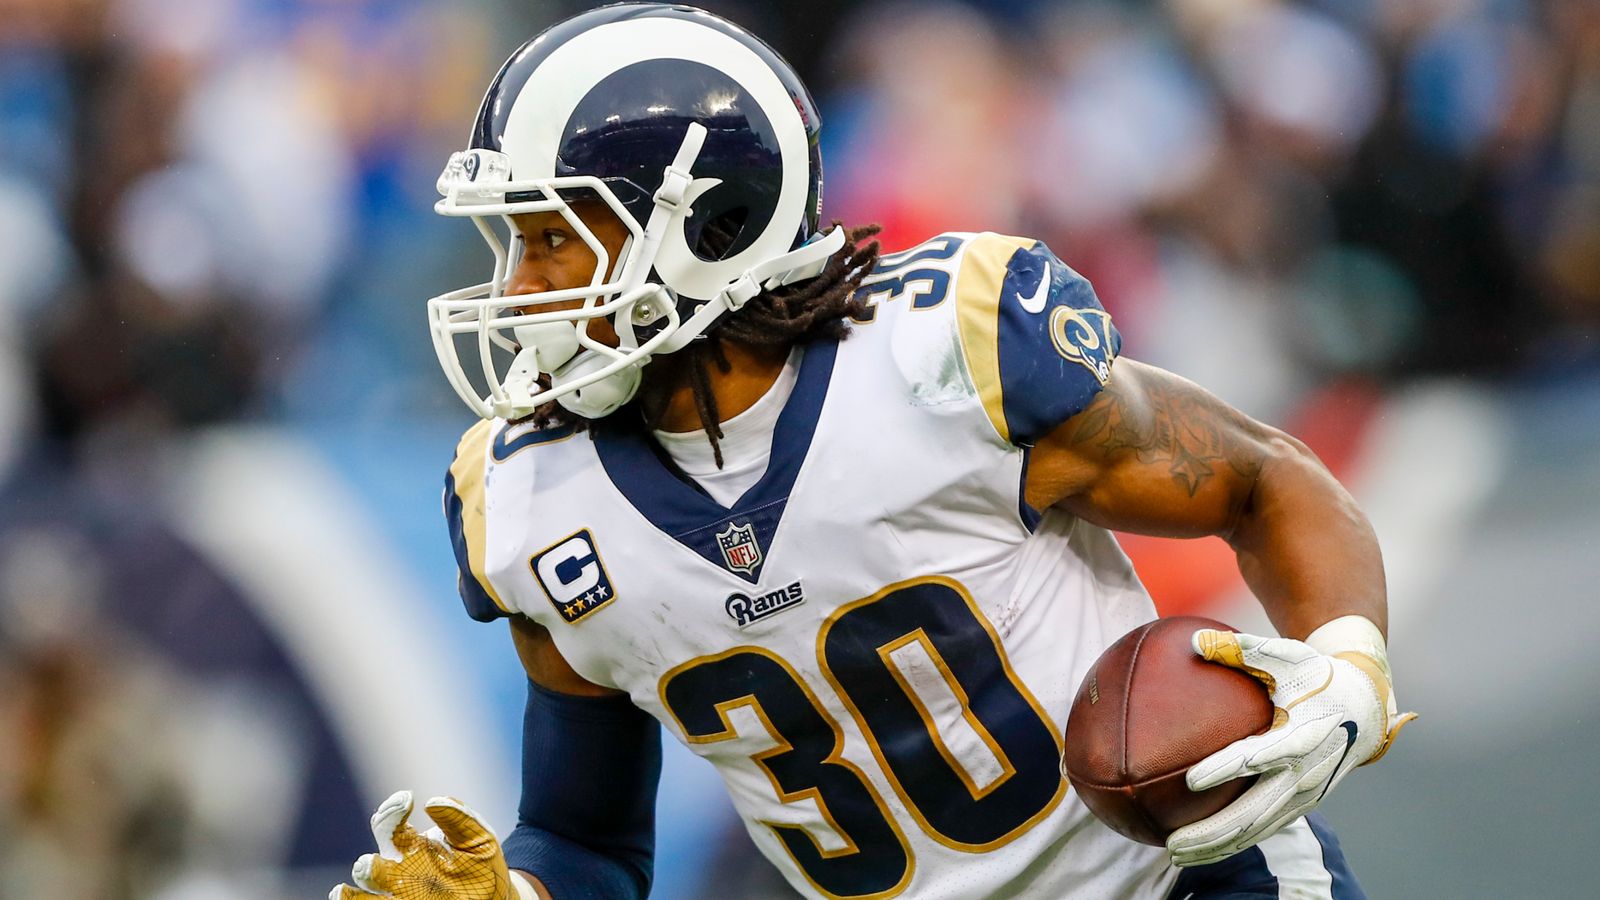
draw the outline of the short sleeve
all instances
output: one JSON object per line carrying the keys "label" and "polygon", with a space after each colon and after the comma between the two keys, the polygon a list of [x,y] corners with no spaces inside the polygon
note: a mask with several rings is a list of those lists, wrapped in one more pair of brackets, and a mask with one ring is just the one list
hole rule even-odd
{"label": "short sleeve", "polygon": [[1087,280],[1056,257],[1041,241],[985,233],[970,243],[962,259],[957,284],[957,313],[962,349],[970,374],[991,424],[1002,439],[1014,445],[1029,446],[1087,406],[1105,385],[1122,340]]}
{"label": "short sleeve", "polygon": [[458,591],[470,617],[485,622],[511,615],[486,575],[485,558],[487,539],[485,489],[486,452],[492,425],[490,421],[480,421],[465,433],[458,445],[455,456],[446,474],[444,494],[444,509],[458,569]]}

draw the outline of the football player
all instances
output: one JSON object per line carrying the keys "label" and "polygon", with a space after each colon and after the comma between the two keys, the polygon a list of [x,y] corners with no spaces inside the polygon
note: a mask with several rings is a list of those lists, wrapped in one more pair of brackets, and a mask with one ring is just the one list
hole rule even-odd
{"label": "football player", "polygon": [[[1347,494],[1299,441],[1238,413],[1188,381],[1119,355],[1120,336],[1087,282],[1038,241],[995,234],[945,233],[895,255],[880,255],[869,230],[822,226],[817,109],[791,68],[760,40],[714,15],[682,6],[627,4],[590,11],[552,27],[517,50],[488,87],[467,149],[450,157],[436,211],[473,220],[495,254],[490,280],[429,301],[433,341],[450,383],[482,420],[463,436],[446,479],[445,503],[467,611],[482,621],[506,617],[529,678],[519,824],[502,842],[457,800],[431,800],[432,834],[410,827],[411,796],[396,793],[372,819],[379,843],[332,898],[642,898],[650,889],[660,726],[718,768],[755,844],[802,895],[828,898],[1361,896],[1325,823],[1305,815],[1353,768],[1381,757],[1400,725],[1386,663],[1384,574],[1372,529]],[[1156,612],[1108,528],[1179,537],[1223,536],[1283,638],[1198,633],[1196,652],[1262,678],[1281,714],[1271,731],[1228,747],[1189,772],[1191,788],[1259,775],[1239,801],[1154,848],[1129,842],[1094,820],[1059,773],[1065,715],[1082,674],[1109,643]],[[982,189],[954,172],[930,191]]]}

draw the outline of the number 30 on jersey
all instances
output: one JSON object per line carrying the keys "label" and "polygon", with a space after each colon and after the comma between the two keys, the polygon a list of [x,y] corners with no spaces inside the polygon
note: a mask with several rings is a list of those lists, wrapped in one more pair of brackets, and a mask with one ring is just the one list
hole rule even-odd
{"label": "number 30 on jersey", "polygon": [[[1060,733],[1010,667],[997,635],[960,583],[940,576],[899,583],[835,611],[818,632],[817,649],[820,671],[853,717],[889,783],[919,828],[939,844],[976,854],[1004,845],[1053,811],[1067,788],[1059,773]],[[735,720],[766,730],[775,745],[751,756],[783,804],[813,800],[826,828],[813,829],[791,822],[765,821],[806,877],[821,893],[840,898],[890,897],[902,891],[911,879],[915,860],[899,823],[862,771],[843,756],[843,731],[792,666],[763,648],[745,646],[690,661],[669,671],[660,682],[661,699],[691,744],[709,744],[744,737]],[[956,721],[936,724],[931,708],[960,710]]]}

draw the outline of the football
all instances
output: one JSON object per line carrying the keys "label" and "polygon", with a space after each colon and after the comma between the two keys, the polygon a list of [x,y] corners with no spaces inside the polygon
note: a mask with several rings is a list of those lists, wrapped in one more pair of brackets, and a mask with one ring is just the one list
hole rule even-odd
{"label": "football", "polygon": [[1203,792],[1189,791],[1184,777],[1191,766],[1236,740],[1266,731],[1273,721],[1273,707],[1264,685],[1246,673],[1201,659],[1191,648],[1191,635],[1198,629],[1236,630],[1204,617],[1182,616],[1155,620],[1136,629],[1112,644],[1087,672],[1071,708],[1066,731],[1063,770],[1074,790],[1097,818],[1122,835],[1145,844],[1162,845],[1173,830],[1213,814],[1241,795],[1256,780],[1252,777],[1235,779]]}

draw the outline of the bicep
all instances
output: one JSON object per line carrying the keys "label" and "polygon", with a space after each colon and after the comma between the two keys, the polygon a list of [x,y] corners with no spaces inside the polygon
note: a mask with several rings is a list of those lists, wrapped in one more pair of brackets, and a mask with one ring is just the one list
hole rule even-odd
{"label": "bicep", "polygon": [[577,673],[561,654],[548,630],[530,618],[516,615],[510,619],[511,632],[517,653],[530,680],[551,691],[579,696],[596,697],[620,695],[622,692],[590,682]]}
{"label": "bicep", "polygon": [[1037,509],[1055,506],[1100,525],[1118,530],[1174,537],[1228,535],[1247,506],[1265,464],[1279,445],[1293,440],[1239,412],[1184,378],[1131,359],[1120,359],[1103,391],[1086,407],[1038,442],[1031,455],[1026,499]]}

